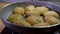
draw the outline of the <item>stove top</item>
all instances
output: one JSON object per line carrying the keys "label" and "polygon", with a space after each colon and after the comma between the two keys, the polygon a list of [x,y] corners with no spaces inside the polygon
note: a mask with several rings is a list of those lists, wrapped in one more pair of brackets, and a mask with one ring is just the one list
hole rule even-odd
{"label": "stove top", "polygon": [[[9,29],[6,27],[2,32],[1,34],[20,34],[17,32],[13,32]],[[56,30],[58,31],[54,32],[54,34],[60,34],[60,30]]]}

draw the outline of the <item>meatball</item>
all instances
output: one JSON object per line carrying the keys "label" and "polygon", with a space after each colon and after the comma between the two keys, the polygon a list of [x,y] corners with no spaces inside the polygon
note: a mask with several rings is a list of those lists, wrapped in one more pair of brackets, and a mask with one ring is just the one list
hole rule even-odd
{"label": "meatball", "polygon": [[27,23],[28,21],[31,25],[42,22],[43,20],[41,16],[36,16],[32,15],[26,18]]}
{"label": "meatball", "polygon": [[44,13],[49,11],[50,10],[46,7],[42,6],[43,7],[37,7],[34,9],[40,13],[40,14],[44,14]]}
{"label": "meatball", "polygon": [[13,11],[13,13],[18,14],[24,14],[24,10],[25,11],[22,7],[15,7]]}
{"label": "meatball", "polygon": [[18,14],[11,14],[8,19],[8,21],[13,22],[13,23],[19,20],[22,20],[23,18],[23,16]]}
{"label": "meatball", "polygon": [[17,22],[13,23],[20,26],[24,26],[29,27],[32,26],[27,22],[23,20],[19,21],[15,21]]}
{"label": "meatball", "polygon": [[29,6],[25,7],[25,10],[28,11],[34,11],[35,9],[36,8],[32,5],[27,5]]}
{"label": "meatball", "polygon": [[49,26],[51,24],[47,23],[38,23],[36,24],[32,25],[34,26]]}
{"label": "meatball", "polygon": [[57,18],[59,17],[59,14],[54,11],[47,11],[49,12],[45,12],[44,15],[45,16],[53,16]]}
{"label": "meatball", "polygon": [[44,18],[46,22],[49,22],[51,24],[55,24],[59,23],[59,19],[56,18],[52,16],[45,16],[45,18]]}
{"label": "meatball", "polygon": [[26,15],[39,15],[41,14],[37,11],[26,11]]}

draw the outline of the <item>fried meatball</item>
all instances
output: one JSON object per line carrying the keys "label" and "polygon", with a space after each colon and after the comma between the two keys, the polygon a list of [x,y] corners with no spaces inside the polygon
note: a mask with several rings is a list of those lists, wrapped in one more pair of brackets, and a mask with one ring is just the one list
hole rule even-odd
{"label": "fried meatball", "polygon": [[8,21],[15,23],[14,22],[16,21],[24,19],[23,18],[23,16],[18,14],[11,14],[8,19]]}
{"label": "fried meatball", "polygon": [[29,5],[25,7],[25,10],[28,11],[34,11],[35,9],[36,8],[32,5]]}
{"label": "fried meatball", "polygon": [[40,16],[36,16],[32,15],[28,17],[27,16],[26,21],[33,25],[34,24],[42,22],[43,18]]}
{"label": "fried meatball", "polygon": [[32,25],[34,26],[49,26],[51,24],[47,23],[38,23],[36,24]]}
{"label": "fried meatball", "polygon": [[45,12],[44,15],[45,16],[53,16],[57,18],[59,17],[59,14],[54,11],[47,11],[49,12]]}
{"label": "fried meatball", "polygon": [[39,14],[44,14],[44,13],[49,11],[50,10],[46,7],[42,6],[43,7],[36,7],[35,10],[39,12],[41,13]]}
{"label": "fried meatball", "polygon": [[28,27],[32,26],[27,22],[23,20],[19,21],[17,21],[13,24],[16,24],[20,26],[24,26]]}
{"label": "fried meatball", "polygon": [[51,24],[55,24],[59,23],[59,19],[56,18],[52,16],[45,16],[44,20],[45,18],[45,22],[46,21],[50,23]]}
{"label": "fried meatball", "polygon": [[18,14],[24,14],[25,10],[21,7],[16,7],[13,9],[13,13]]}
{"label": "fried meatball", "polygon": [[26,15],[39,15],[41,14],[37,11],[26,11]]}

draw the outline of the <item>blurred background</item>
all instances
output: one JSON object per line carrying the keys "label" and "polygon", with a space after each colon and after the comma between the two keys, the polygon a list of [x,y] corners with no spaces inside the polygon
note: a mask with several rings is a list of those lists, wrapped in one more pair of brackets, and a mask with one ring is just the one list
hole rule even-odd
{"label": "blurred background", "polygon": [[16,2],[20,2],[29,1],[43,1],[52,2],[56,4],[60,5],[60,0],[0,0],[0,2],[11,2],[9,3],[13,2],[12,3]]}
{"label": "blurred background", "polygon": [[17,2],[28,1],[51,1],[60,2],[60,0],[0,0],[0,2]]}
{"label": "blurred background", "polygon": [[60,0],[0,0],[0,4],[2,2],[11,2],[9,3],[19,2],[30,1],[45,1],[54,3],[58,5],[60,5]]}

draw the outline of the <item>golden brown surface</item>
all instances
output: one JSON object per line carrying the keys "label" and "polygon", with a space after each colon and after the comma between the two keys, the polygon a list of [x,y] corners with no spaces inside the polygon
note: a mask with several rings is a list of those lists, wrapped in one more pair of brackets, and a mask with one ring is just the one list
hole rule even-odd
{"label": "golden brown surface", "polygon": [[[5,27],[5,25],[4,25],[2,20],[0,18],[0,34]],[[7,3],[3,2],[5,3],[1,2],[0,5],[0,9],[1,11],[2,7],[6,5],[7,4],[9,3]]]}

